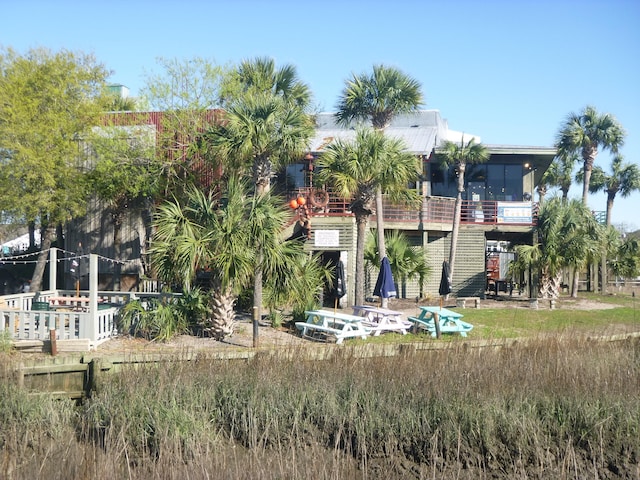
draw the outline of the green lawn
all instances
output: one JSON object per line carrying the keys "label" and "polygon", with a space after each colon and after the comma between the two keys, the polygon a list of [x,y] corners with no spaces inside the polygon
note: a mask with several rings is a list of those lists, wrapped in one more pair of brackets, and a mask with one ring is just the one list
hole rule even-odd
{"label": "green lawn", "polygon": [[[469,308],[463,309],[448,307],[464,314],[464,321],[475,326],[466,339],[483,339],[531,337],[556,333],[588,335],[607,335],[632,331],[640,331],[640,299],[627,295],[603,295],[580,293],[579,301],[586,300],[610,305],[615,307],[606,309],[601,308],[587,309],[576,307],[576,301],[567,296],[560,297],[554,310],[548,309],[548,304],[541,300],[539,309],[528,308],[521,302],[517,308],[488,308],[489,302],[484,302],[481,309]],[[379,337],[372,337],[366,342],[403,342],[415,340],[424,340],[432,337],[426,333],[418,333],[409,337],[396,334],[386,334]],[[460,341],[465,339],[456,334],[441,335],[443,341]]]}

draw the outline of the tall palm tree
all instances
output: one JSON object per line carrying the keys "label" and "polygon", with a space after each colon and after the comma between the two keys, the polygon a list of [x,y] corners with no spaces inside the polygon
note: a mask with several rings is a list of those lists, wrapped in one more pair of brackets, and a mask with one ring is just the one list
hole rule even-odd
{"label": "tall palm tree", "polygon": [[[607,227],[611,227],[611,215],[615,198],[618,193],[623,197],[627,197],[635,191],[640,190],[640,166],[629,162],[624,162],[623,155],[617,154],[612,159],[610,174],[605,173],[603,169],[598,166],[593,167],[592,175],[590,185],[590,192],[606,191],[607,195],[606,214],[606,223]],[[602,276],[602,291],[606,293],[607,283],[607,274],[606,253],[602,258],[601,272]]]}
{"label": "tall palm tree", "polygon": [[600,114],[593,106],[588,106],[580,113],[572,113],[568,116],[557,135],[556,145],[560,155],[567,155],[580,152],[584,163],[583,191],[582,202],[587,206],[590,181],[593,167],[599,149],[606,149],[616,154],[624,142],[625,132],[617,120],[610,114]]}
{"label": "tall palm tree", "polygon": [[[355,75],[348,81],[338,101],[336,117],[338,123],[346,126],[355,120],[369,120],[373,128],[377,130],[384,130],[397,115],[416,111],[423,102],[423,97],[420,83],[398,69],[381,65],[374,65],[372,74]],[[380,187],[376,192],[376,213],[378,243],[381,259],[386,255],[384,232],[383,203],[382,198],[383,192]],[[382,306],[386,307],[386,299],[382,299]]]}
{"label": "tall palm tree", "polygon": [[450,283],[452,281],[455,265],[455,261],[461,216],[462,198],[465,182],[465,173],[467,165],[479,164],[487,161],[490,157],[488,149],[480,143],[476,143],[475,138],[472,137],[469,141],[465,142],[463,135],[459,144],[451,141],[446,141],[438,148],[437,153],[439,157],[443,168],[448,168],[453,166],[457,181],[457,193],[454,210],[454,214],[449,259],[449,267]]}
{"label": "tall palm tree", "polygon": [[355,304],[364,303],[364,253],[368,219],[375,209],[376,192],[380,189],[399,195],[408,195],[407,189],[403,188],[418,169],[418,161],[415,156],[407,152],[403,143],[399,140],[386,137],[379,131],[363,128],[358,128],[354,142],[338,140],[330,144],[318,159],[318,170],[317,179],[322,183],[330,184],[342,198],[352,199],[350,209],[355,215],[357,232],[356,252]]}
{"label": "tall palm tree", "polygon": [[227,189],[218,200],[212,193],[206,194],[194,187],[188,190],[184,204],[176,200],[164,204],[159,207],[154,220],[155,232],[150,249],[150,256],[160,278],[168,282],[182,286],[187,291],[191,290],[198,272],[205,271],[211,274],[210,306],[213,313],[210,319],[202,326],[205,331],[220,339],[232,334],[235,323],[234,303],[240,291],[250,286],[256,270],[256,258],[260,252],[263,258],[261,269],[266,272],[289,272],[281,266],[304,254],[297,242],[279,242],[280,234],[287,222],[289,213],[283,206],[281,200],[266,194],[251,197],[247,195],[248,189],[246,184],[232,176],[228,182]]}
{"label": "tall palm tree", "polygon": [[[269,191],[272,177],[279,168],[300,157],[307,148],[314,128],[313,118],[306,112],[308,98],[303,94],[306,88],[297,78],[293,69],[287,69],[287,75],[273,75],[272,63],[265,66],[262,62],[256,62],[255,68],[251,69],[251,64],[243,64],[237,71],[239,90],[234,90],[228,101],[228,106],[224,120],[209,131],[206,137],[216,157],[225,159],[227,169],[241,173],[252,167],[256,195]],[[257,310],[258,319],[262,314],[262,291],[263,287],[262,254],[258,251],[254,280],[254,306]],[[290,81],[280,81],[284,76]],[[266,75],[259,74],[268,71]]]}

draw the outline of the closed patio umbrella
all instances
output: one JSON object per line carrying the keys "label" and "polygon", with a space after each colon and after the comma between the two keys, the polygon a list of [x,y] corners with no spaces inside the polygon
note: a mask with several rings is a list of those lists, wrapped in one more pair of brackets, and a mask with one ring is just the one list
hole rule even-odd
{"label": "closed patio umbrella", "polygon": [[391,270],[390,263],[387,257],[384,257],[381,262],[380,270],[374,290],[373,294],[381,298],[385,298],[396,297],[397,295],[395,284]]}
{"label": "closed patio umbrella", "polygon": [[[440,310],[443,306],[443,297],[445,297],[451,293],[450,273],[448,261],[443,261],[441,279],[439,288],[440,300]],[[439,321],[434,321],[435,330],[436,334],[436,338],[440,338],[440,328]]]}
{"label": "closed patio umbrella", "polygon": [[335,271],[333,286],[329,293],[329,296],[334,299],[334,309],[336,309],[338,300],[342,297],[347,293],[346,278],[344,264],[342,261],[338,261]]}
{"label": "closed patio umbrella", "polygon": [[451,286],[449,277],[450,275],[448,262],[443,260],[441,280],[439,288],[439,294],[442,296],[446,296],[451,293]]}

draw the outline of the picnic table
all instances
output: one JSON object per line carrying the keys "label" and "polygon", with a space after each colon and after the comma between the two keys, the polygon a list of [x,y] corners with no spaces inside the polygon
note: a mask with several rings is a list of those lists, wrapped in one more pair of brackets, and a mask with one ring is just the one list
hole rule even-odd
{"label": "picnic table", "polygon": [[466,337],[468,332],[472,330],[473,325],[461,320],[463,315],[457,312],[436,306],[420,306],[420,313],[418,317],[409,317],[409,320],[418,328],[423,328],[429,331],[432,336],[436,336],[435,320],[437,317],[440,333],[460,333],[461,337]]}
{"label": "picnic table", "polygon": [[76,311],[81,311],[86,312],[89,308],[89,298],[84,296],[57,296],[55,297],[50,297],[48,299],[51,309],[56,310],[61,310],[70,309]]}
{"label": "picnic table", "polygon": [[402,312],[392,310],[379,307],[364,305],[353,306],[353,314],[364,318],[363,326],[374,336],[378,336],[384,332],[399,332],[405,335],[413,323],[405,321],[401,318]]}
{"label": "picnic table", "polygon": [[370,334],[363,324],[363,317],[329,310],[313,310],[311,311],[305,311],[306,318],[306,322],[296,322],[296,328],[300,330],[303,337],[317,339],[321,338],[326,340],[330,336],[336,337],[336,344],[342,343],[345,338],[350,338],[359,337],[365,340]]}

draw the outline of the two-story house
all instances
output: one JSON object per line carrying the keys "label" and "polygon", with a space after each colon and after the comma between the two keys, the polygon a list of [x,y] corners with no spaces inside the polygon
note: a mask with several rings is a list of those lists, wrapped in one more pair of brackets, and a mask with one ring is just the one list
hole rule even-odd
{"label": "two-story house", "polygon": [[[500,260],[501,252],[514,242],[531,243],[537,207],[533,197],[537,184],[555,156],[555,148],[526,146],[486,145],[490,153],[490,160],[484,164],[468,166],[465,176],[465,190],[453,281],[453,294],[459,296],[484,296],[489,282],[498,281],[498,287],[506,278],[506,266]],[[385,230],[401,230],[413,246],[424,249],[432,271],[422,294],[437,297],[442,263],[449,255],[455,197],[457,193],[456,179],[452,168],[443,171],[437,157],[438,145],[447,140],[460,142],[463,134],[449,129],[447,123],[436,109],[398,116],[386,130],[384,134],[402,139],[408,150],[422,160],[423,172],[421,181],[407,187],[416,189],[423,199],[421,208],[410,209],[385,203],[384,214]],[[333,113],[324,113],[317,116],[317,129],[306,157],[288,167],[281,180],[290,199],[300,194],[309,198],[312,229],[307,249],[321,253],[327,262],[343,261],[347,273],[348,303],[353,302],[353,285],[356,232],[354,217],[348,210],[349,200],[335,197],[329,189],[313,184],[314,161],[333,140],[340,138],[347,140],[355,137],[355,129],[337,126]],[[418,281],[398,285],[399,297],[414,298],[420,295]],[[365,291],[366,296],[371,296],[375,281],[374,275]],[[375,228],[375,214],[371,219],[371,227]],[[467,142],[472,136],[464,133]]]}
{"label": "two-story house", "polygon": [[[555,156],[555,149],[550,147],[487,145],[491,155],[487,164],[468,166],[465,177],[465,194],[453,282],[453,294],[459,296],[484,296],[488,279],[502,280],[505,274],[494,254],[514,242],[531,243],[537,208],[533,197],[537,184]],[[437,297],[442,261],[448,259],[453,221],[456,181],[454,171],[441,169],[436,153],[439,145],[446,140],[460,141],[463,133],[450,130],[438,110],[428,110],[397,117],[385,131],[387,135],[402,139],[407,149],[422,160],[423,175],[416,184],[406,186],[416,190],[422,198],[421,208],[410,208],[384,204],[385,229],[402,231],[414,247],[424,249],[432,271],[422,294]],[[354,288],[356,231],[355,218],[349,210],[350,199],[337,198],[329,188],[314,183],[315,160],[335,138],[349,139],[355,137],[355,129],[337,126],[332,113],[317,114],[317,128],[306,155],[278,174],[274,187],[285,196],[287,201],[303,196],[308,199],[306,206],[311,216],[311,234],[305,248],[322,254],[327,263],[341,259],[345,266],[348,293],[343,302],[352,304]],[[135,289],[142,267],[141,259],[150,236],[148,211],[135,211],[123,222],[121,258],[127,261],[119,267],[122,277],[122,290]],[[67,235],[69,249],[81,242],[86,250],[114,259],[113,226],[98,201],[91,203],[88,215],[71,226]],[[162,130],[161,115],[156,112],[119,113],[126,118],[122,125],[147,125],[146,132]],[[414,298],[420,295],[418,281],[398,285],[399,297]],[[116,264],[105,261],[100,267],[101,284],[108,288]],[[375,281],[373,277],[364,294],[371,297]],[[375,228],[375,214],[371,219],[371,227]],[[467,141],[472,135],[463,134]]]}

